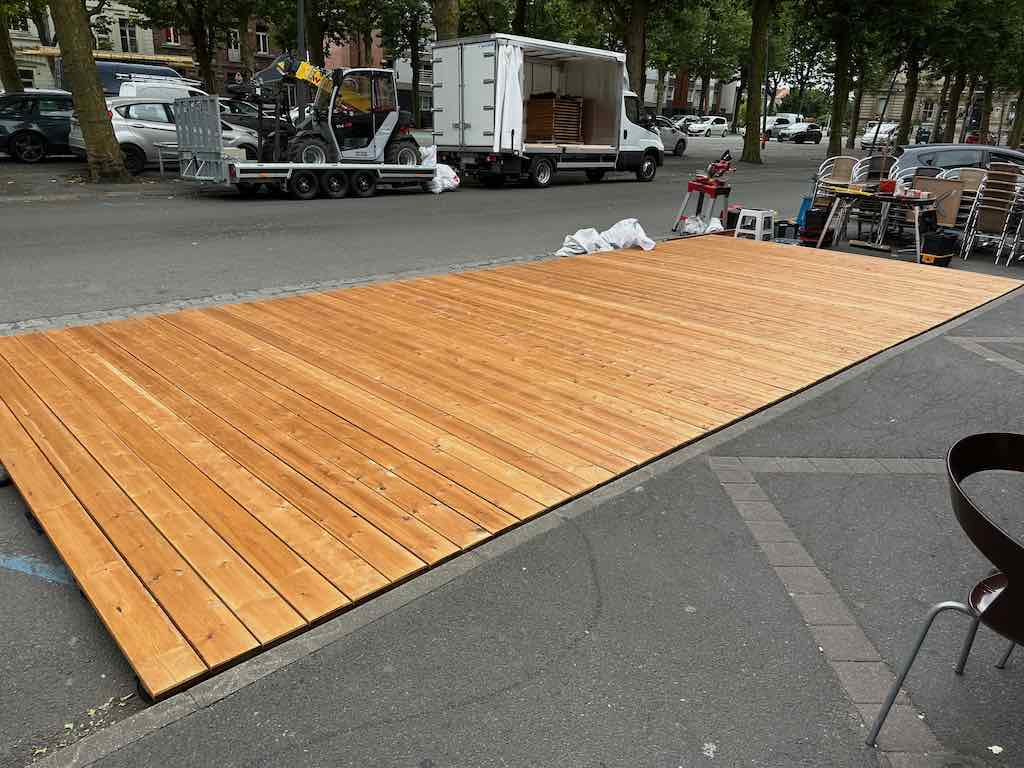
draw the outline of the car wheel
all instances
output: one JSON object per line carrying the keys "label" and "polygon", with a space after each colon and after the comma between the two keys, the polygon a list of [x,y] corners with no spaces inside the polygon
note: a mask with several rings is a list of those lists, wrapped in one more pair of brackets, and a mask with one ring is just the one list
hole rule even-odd
{"label": "car wheel", "polygon": [[121,146],[121,150],[125,168],[131,175],[138,175],[145,169],[146,163],[146,155],[140,148],[134,145],[127,144]]}
{"label": "car wheel", "polygon": [[555,174],[555,166],[551,160],[544,158],[537,158],[531,164],[529,174],[530,183],[537,188],[543,188],[550,185]]}
{"label": "car wheel", "polygon": [[710,128],[706,130],[704,136],[710,138],[711,136],[711,130]]}
{"label": "car wheel", "polygon": [[316,175],[310,171],[297,171],[293,173],[288,181],[289,192],[294,199],[305,201],[314,198],[318,194],[319,188]]}
{"label": "car wheel", "polygon": [[378,176],[376,172],[368,170],[360,170],[354,172],[350,179],[350,188],[353,194],[357,197],[363,198],[372,196],[375,192],[378,180]]}
{"label": "car wheel", "polygon": [[653,181],[657,171],[657,162],[654,155],[646,152],[642,158],[640,166],[636,172],[636,177],[638,181],[645,182]]}
{"label": "car wheel", "polygon": [[322,175],[320,179],[320,188],[324,196],[333,199],[338,199],[343,198],[348,194],[349,188],[349,180],[347,175],[341,171],[330,171]]}
{"label": "car wheel", "polygon": [[822,136],[820,134],[816,136],[815,140],[815,144],[820,144],[822,140]]}
{"label": "car wheel", "polygon": [[38,163],[46,157],[47,145],[45,138],[33,132],[27,131],[16,135],[10,139],[10,153],[15,160],[24,163]]}
{"label": "car wheel", "polygon": [[793,140],[794,144],[801,144],[803,143],[803,139],[794,138]]}
{"label": "car wheel", "polygon": [[675,156],[679,157],[683,156],[686,150],[686,143],[685,139],[680,139],[676,144],[673,152]]}

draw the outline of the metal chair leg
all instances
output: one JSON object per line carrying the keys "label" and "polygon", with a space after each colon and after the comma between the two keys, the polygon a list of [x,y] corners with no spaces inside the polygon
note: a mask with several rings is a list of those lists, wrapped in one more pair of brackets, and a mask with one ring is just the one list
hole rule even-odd
{"label": "metal chair leg", "polygon": [[1005,669],[1007,663],[1017,643],[1011,642],[1000,661],[996,664],[996,668],[1001,669]]}
{"label": "metal chair leg", "polygon": [[948,610],[955,610],[976,619],[975,614],[967,605],[953,601],[945,601],[932,606],[929,612],[907,659],[893,684],[881,709],[872,727],[866,742],[869,746],[874,746],[880,731],[892,707],[935,618],[941,613]]}
{"label": "metal chair leg", "polygon": [[956,675],[962,675],[977,632],[980,624],[980,617],[976,617],[972,623],[965,638],[959,659],[954,669]]}

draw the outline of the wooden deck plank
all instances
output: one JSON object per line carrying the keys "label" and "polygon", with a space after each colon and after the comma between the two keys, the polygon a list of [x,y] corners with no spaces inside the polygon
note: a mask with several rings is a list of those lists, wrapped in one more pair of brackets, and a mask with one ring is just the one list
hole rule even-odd
{"label": "wooden deck plank", "polygon": [[261,643],[270,642],[300,627],[303,620],[243,558],[238,555],[131,447],[134,425],[122,423],[116,418],[107,423],[108,409],[87,391],[72,389],[35,354],[33,349],[44,349],[50,343],[43,335],[4,338],[0,353],[31,382],[32,387],[68,428],[90,451],[159,530]]}
{"label": "wooden deck plank", "polygon": [[[56,472],[89,512],[97,525],[208,666],[215,667],[257,646],[257,640],[143,514],[129,497],[106,472],[98,461],[72,434],[4,358],[0,358],[0,376],[5,380],[3,396],[9,408],[37,445],[44,447]],[[61,400],[49,401],[58,407]]]}
{"label": "wooden deck plank", "polygon": [[49,336],[53,342],[167,439],[174,447],[219,485],[284,542],[340,590],[346,599],[338,601],[336,608],[385,584],[386,580],[330,533],[294,508],[287,500],[277,494],[258,477],[227,455],[133,379],[123,366],[126,353],[105,344],[106,340],[93,328],[75,328]]}
{"label": "wooden deck plank", "polygon": [[150,694],[158,696],[203,674],[207,667],[159,605],[139,578],[126,563],[52,467],[44,454],[28,435],[5,403],[0,399],[0,460],[60,556],[71,570],[79,586]]}
{"label": "wooden deck plank", "polygon": [[[350,604],[633,467],[1021,285],[1018,281],[843,254],[712,237],[662,243],[654,252],[614,252],[304,295],[0,340],[0,454],[33,507],[49,516],[48,532],[78,578],[91,581],[90,599],[151,691],[167,691],[314,619]],[[117,607],[125,601],[154,634],[150,639],[122,621]],[[190,599],[205,610],[185,615]]]}

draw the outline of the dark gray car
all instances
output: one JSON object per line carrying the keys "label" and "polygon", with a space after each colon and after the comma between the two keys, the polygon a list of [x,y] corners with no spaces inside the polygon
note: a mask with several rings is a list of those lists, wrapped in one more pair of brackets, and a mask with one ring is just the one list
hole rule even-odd
{"label": "dark gray car", "polygon": [[6,152],[18,161],[28,163],[40,162],[48,155],[69,153],[68,138],[73,110],[72,95],[66,91],[52,90],[31,90],[26,92],[0,95],[0,152]]}
{"label": "dark gray car", "polygon": [[971,167],[986,168],[990,162],[1008,162],[1024,165],[1024,152],[1006,147],[970,144],[922,144],[898,147],[892,152],[897,158],[897,169],[924,166],[937,167],[944,170],[962,167]]}

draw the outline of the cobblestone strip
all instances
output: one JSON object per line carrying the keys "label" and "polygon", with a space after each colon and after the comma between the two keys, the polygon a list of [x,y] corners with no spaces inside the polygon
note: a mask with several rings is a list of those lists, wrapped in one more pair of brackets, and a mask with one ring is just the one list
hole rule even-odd
{"label": "cobblestone strip", "polygon": [[[835,473],[852,474],[943,474],[945,460],[913,458],[842,459],[819,457],[713,457],[707,461],[767,560],[789,594],[842,687],[862,717],[865,737],[895,677],[825,574],[818,567],[754,477],[757,472]],[[901,692],[878,739],[883,765],[889,768],[938,768],[949,765],[969,765],[962,757],[944,753],[941,744],[913,706],[905,691]]]}
{"label": "cobblestone strip", "polygon": [[995,363],[1024,376],[1024,363],[1004,355],[990,348],[987,344],[1001,343],[1024,344],[1024,337],[958,337],[946,336],[947,340],[982,357],[989,362]]}

